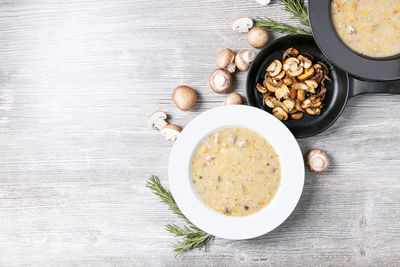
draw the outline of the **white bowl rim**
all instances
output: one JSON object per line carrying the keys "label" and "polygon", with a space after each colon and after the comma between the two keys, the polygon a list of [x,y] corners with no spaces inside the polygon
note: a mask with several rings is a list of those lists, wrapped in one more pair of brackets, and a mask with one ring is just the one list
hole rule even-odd
{"label": "white bowl rim", "polygon": [[[242,105],[231,105],[214,108],[201,114],[191,121],[183,130],[171,151],[168,169],[169,184],[171,192],[178,206],[186,217],[195,225],[206,232],[215,236],[227,239],[250,239],[268,233],[277,227],[288,218],[296,206],[302,193],[305,173],[303,157],[299,146],[295,138],[285,125],[269,113],[254,107]],[[246,127],[262,135],[273,147],[280,158],[281,166],[281,185],[272,201],[264,208],[258,212],[249,216],[243,217],[226,216],[205,205],[198,196],[194,189],[190,173],[192,156],[195,150],[202,140],[217,129],[236,126]]]}

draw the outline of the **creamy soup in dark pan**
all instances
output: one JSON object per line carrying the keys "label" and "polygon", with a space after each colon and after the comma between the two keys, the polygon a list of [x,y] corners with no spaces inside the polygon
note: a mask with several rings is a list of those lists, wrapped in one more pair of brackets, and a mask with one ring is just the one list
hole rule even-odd
{"label": "creamy soup in dark pan", "polygon": [[333,0],[331,6],[331,11],[333,23],[340,38],[352,49],[360,54],[372,57],[388,57],[400,54],[400,0]]}

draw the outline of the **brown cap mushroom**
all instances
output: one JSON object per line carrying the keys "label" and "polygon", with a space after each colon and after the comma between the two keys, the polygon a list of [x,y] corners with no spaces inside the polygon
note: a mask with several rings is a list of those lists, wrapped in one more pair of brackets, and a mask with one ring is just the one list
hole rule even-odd
{"label": "brown cap mushroom", "polygon": [[182,130],[181,129],[181,128],[176,125],[172,124],[168,124],[162,128],[160,132],[162,136],[164,136],[166,140],[171,141],[175,141],[178,137]]}
{"label": "brown cap mushroom", "polygon": [[228,92],[231,88],[232,80],[232,76],[230,72],[221,68],[214,70],[211,74],[209,82],[211,88],[214,92],[219,93],[224,93]]}
{"label": "brown cap mushroom", "polygon": [[233,92],[229,94],[228,94],[226,98],[225,97],[224,105],[231,105],[242,104],[242,97],[239,93]]}
{"label": "brown cap mushroom", "polygon": [[327,155],[323,150],[319,149],[313,149],[307,153],[306,158],[307,167],[312,171],[316,173],[321,173],[325,171],[329,168],[330,161]]}
{"label": "brown cap mushroom", "polygon": [[195,91],[195,90],[190,87],[182,85],[175,88],[172,95],[172,99],[176,106],[181,110],[186,111],[191,109],[195,106],[197,99],[197,95]]}
{"label": "brown cap mushroom", "polygon": [[252,19],[245,17],[243,17],[238,19],[233,23],[232,28],[235,32],[242,33],[248,32],[253,26],[253,22]]}
{"label": "brown cap mushroom", "polygon": [[167,124],[167,122],[165,121],[167,117],[166,113],[165,113],[161,111],[154,111],[148,118],[147,123],[149,128],[154,128],[159,130],[166,126]]}
{"label": "brown cap mushroom", "polygon": [[239,70],[243,71],[247,71],[249,69],[250,63],[254,60],[256,56],[256,52],[252,49],[243,49],[238,52],[235,57],[235,63]]}
{"label": "brown cap mushroom", "polygon": [[219,68],[223,68],[228,70],[229,72],[233,73],[235,70],[236,66],[234,62],[235,56],[234,52],[230,49],[229,48],[225,48],[219,52],[216,59],[216,63]]}
{"label": "brown cap mushroom", "polygon": [[267,31],[263,28],[259,27],[254,27],[248,32],[247,39],[249,44],[255,48],[261,48],[265,46],[268,43],[269,39],[269,35]]}

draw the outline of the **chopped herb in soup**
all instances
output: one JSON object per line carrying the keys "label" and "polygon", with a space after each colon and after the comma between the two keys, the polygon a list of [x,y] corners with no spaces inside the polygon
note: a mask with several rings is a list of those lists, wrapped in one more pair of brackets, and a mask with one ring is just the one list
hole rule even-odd
{"label": "chopped herb in soup", "polygon": [[281,179],[280,161],[278,156],[271,145],[260,135],[253,131],[246,128],[238,127],[225,128],[210,135],[202,141],[195,152],[192,162],[191,171],[193,184],[196,191],[204,203],[213,209],[224,214],[232,216],[244,216],[252,214],[262,209],[272,200],[279,188]]}
{"label": "chopped herb in soup", "polygon": [[332,19],[338,34],[345,43],[353,50],[361,54],[372,57],[386,57],[395,55],[400,53],[400,0],[333,0],[331,6]]}

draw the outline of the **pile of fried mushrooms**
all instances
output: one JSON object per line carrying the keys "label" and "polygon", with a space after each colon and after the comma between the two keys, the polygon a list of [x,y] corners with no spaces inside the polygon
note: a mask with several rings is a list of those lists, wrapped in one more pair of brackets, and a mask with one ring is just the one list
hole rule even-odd
{"label": "pile of fried mushrooms", "polygon": [[296,48],[288,48],[283,55],[282,61],[275,59],[267,68],[263,84],[257,83],[256,87],[258,91],[264,95],[264,104],[272,109],[274,116],[281,120],[287,120],[289,117],[294,120],[298,120],[302,118],[304,113],[311,115],[319,115],[323,106],[323,101],[326,94],[325,80],[331,80],[328,76],[328,69],[326,65],[319,61],[313,64],[313,56],[305,53],[301,54]]}

